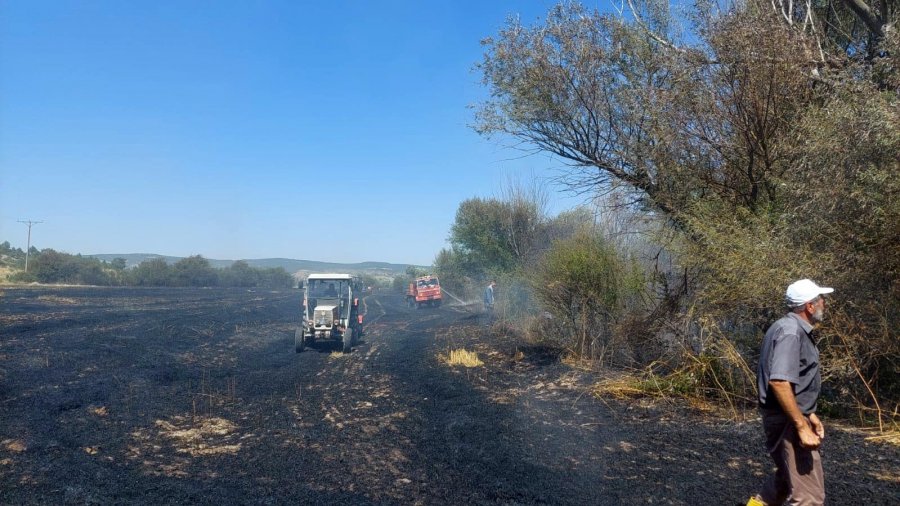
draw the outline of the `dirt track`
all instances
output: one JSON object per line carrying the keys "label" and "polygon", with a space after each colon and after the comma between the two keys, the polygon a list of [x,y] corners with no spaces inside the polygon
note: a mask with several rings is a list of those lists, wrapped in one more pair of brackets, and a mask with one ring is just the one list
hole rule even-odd
{"label": "dirt track", "polygon": [[[296,355],[292,348],[300,293],[238,290],[59,288],[3,288],[0,298],[0,504],[216,503],[221,504],[412,504],[743,504],[770,466],[761,449],[761,431],[755,419],[740,424],[672,406],[599,401],[583,393],[591,378],[562,365],[551,349],[530,348],[508,337],[492,335],[470,315],[453,307],[412,310],[396,296],[367,296],[367,334],[350,355],[339,355],[337,346],[318,346]],[[896,448],[867,442],[860,432],[831,426],[823,451],[830,504],[900,504],[900,453]],[[471,369],[451,369],[436,358],[451,345],[478,351],[485,366]]]}

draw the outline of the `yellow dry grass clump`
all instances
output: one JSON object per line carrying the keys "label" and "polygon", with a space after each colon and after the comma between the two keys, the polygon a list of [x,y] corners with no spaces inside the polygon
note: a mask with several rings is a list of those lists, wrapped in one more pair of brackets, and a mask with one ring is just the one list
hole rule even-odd
{"label": "yellow dry grass clump", "polygon": [[464,349],[459,349],[455,350],[450,350],[449,355],[441,357],[444,362],[452,366],[457,365],[461,365],[465,367],[476,367],[484,365],[484,364],[478,357],[477,353],[468,351]]}
{"label": "yellow dry grass clump", "polygon": [[14,274],[19,270],[11,268],[7,266],[0,265],[0,282],[8,282],[10,277]]}
{"label": "yellow dry grass clump", "polygon": [[620,399],[648,396],[656,396],[657,392],[651,389],[646,388],[646,385],[642,383],[640,379],[632,376],[623,376],[619,377],[603,379],[593,385],[591,390],[595,396],[600,397],[608,396],[613,398]]}

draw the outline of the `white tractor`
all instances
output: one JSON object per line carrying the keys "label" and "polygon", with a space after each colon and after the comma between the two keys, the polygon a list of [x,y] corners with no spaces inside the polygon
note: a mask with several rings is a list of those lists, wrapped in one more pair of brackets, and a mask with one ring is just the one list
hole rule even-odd
{"label": "white tractor", "polygon": [[307,345],[318,339],[335,340],[341,342],[344,354],[349,352],[362,333],[363,316],[360,311],[359,300],[355,295],[359,290],[359,280],[348,274],[310,274],[302,287],[303,295],[301,324],[295,332],[295,351],[300,354]]}

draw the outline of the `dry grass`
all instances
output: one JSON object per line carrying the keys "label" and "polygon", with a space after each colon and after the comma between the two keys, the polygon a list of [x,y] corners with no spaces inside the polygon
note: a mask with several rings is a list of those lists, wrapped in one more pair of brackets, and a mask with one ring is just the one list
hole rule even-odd
{"label": "dry grass", "polygon": [[[715,404],[723,402],[734,418],[739,418],[742,407],[753,401],[747,390],[753,387],[754,374],[731,342],[724,338],[710,342],[703,354],[697,354],[685,351],[680,358],[680,365],[672,367],[664,363],[653,363],[645,369],[631,373],[601,380],[592,387],[591,392],[598,397],[629,398],[646,397],[668,400],[678,398],[687,400],[692,406],[706,410],[712,408]],[[659,370],[670,371],[660,375]]]}
{"label": "dry grass", "polygon": [[478,367],[484,365],[484,364],[478,357],[477,353],[468,351],[464,349],[459,349],[450,351],[448,355],[440,355],[439,357],[442,361],[451,366],[460,365],[466,367]]}
{"label": "dry grass", "polygon": [[19,270],[6,266],[0,266],[0,282],[4,283],[9,281],[10,277],[15,274],[19,272]]}
{"label": "dry grass", "polygon": [[866,437],[867,441],[886,443],[896,446],[900,446],[900,424],[895,423],[893,428],[882,431],[877,435]]}
{"label": "dry grass", "polygon": [[596,397],[612,397],[618,399],[632,398],[653,395],[654,391],[646,389],[644,384],[639,378],[632,376],[620,376],[620,377],[604,379],[596,383],[592,386],[591,391]]}

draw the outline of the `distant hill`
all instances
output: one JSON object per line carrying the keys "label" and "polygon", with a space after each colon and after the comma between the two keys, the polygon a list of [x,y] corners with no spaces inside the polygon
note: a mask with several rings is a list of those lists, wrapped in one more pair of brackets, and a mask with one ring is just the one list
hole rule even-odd
{"label": "distant hill", "polygon": [[[244,259],[250,266],[258,268],[274,268],[281,267],[290,273],[325,272],[339,272],[362,273],[392,277],[399,274],[404,274],[409,264],[396,264],[372,261],[357,263],[337,263],[280,258],[268,258],[266,259]],[[139,253],[135,254],[107,254],[83,255],[109,262],[116,258],[125,258],[127,267],[134,267],[144,261],[161,258],[169,264],[175,263],[183,258],[163,255]],[[226,268],[233,264],[234,260],[207,259],[214,268]]]}

